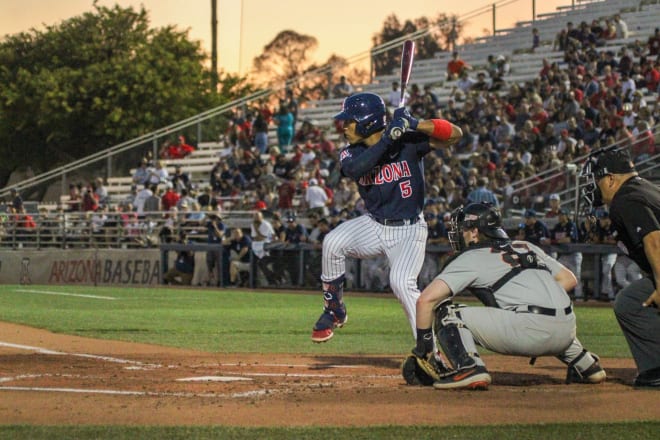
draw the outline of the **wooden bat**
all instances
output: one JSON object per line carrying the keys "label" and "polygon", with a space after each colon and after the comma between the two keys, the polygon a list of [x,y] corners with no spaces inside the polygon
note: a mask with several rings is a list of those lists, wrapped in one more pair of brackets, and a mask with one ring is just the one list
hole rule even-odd
{"label": "wooden bat", "polygon": [[401,60],[401,68],[400,75],[401,73],[400,84],[401,89],[400,92],[400,102],[399,107],[405,107],[405,94],[408,82],[410,78],[414,56],[415,43],[411,40],[406,40],[403,45]]}

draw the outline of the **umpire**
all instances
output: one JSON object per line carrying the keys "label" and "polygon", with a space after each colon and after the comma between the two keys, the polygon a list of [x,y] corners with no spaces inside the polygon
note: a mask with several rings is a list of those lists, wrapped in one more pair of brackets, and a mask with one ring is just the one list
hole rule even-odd
{"label": "umpire", "polygon": [[623,244],[625,252],[637,263],[644,273],[643,278],[630,284],[618,293],[614,305],[614,311],[631,351],[638,370],[633,386],[660,388],[660,317],[658,310],[660,303],[660,291],[657,284],[660,279],[660,188],[639,176],[632,162],[629,151],[624,148],[609,148],[595,151],[590,155],[582,170],[582,176],[588,179],[587,186],[582,190],[586,203],[597,206],[603,203],[609,205],[611,220],[617,233],[617,239]]}

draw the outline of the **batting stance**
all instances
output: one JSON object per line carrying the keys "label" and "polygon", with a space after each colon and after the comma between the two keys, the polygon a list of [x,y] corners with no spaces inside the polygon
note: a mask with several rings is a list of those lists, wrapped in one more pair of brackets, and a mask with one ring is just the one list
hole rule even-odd
{"label": "batting stance", "polygon": [[[486,203],[475,203],[454,210],[451,218],[450,243],[457,252],[434,281],[425,288],[417,302],[417,343],[412,355],[403,363],[403,374],[409,384],[423,383],[441,389],[459,388],[486,389],[491,382],[491,377],[477,351],[476,344],[499,354],[530,357],[555,356],[568,366],[566,383],[598,383],[605,380],[606,374],[599,364],[598,357],[585,350],[576,337],[576,320],[567,291],[574,287],[577,281],[572,272],[534,245],[525,241],[511,241],[501,226],[501,216],[497,209]],[[452,304],[451,297],[468,289],[487,307],[469,307]],[[432,355],[434,332],[437,344],[442,350],[447,361],[447,371],[431,367],[439,365]],[[429,373],[433,380],[427,381],[415,372]]]}
{"label": "batting stance", "polygon": [[391,124],[386,124],[386,107],[380,96],[370,93],[359,93],[344,99],[342,110],[334,119],[344,122],[344,133],[349,145],[339,153],[342,175],[356,180],[368,213],[343,223],[327,235],[323,241],[322,274],[324,309],[312,331],[312,341],[319,343],[332,339],[335,327],[341,327],[347,322],[347,313],[343,298],[346,256],[362,259],[385,255],[390,265],[389,285],[402,305],[414,332],[415,326],[415,304],[420,293],[416,282],[423,262],[427,235],[427,226],[422,216],[425,191],[422,158],[433,148],[448,147],[462,137],[461,129],[444,120],[436,119],[418,121],[403,108],[396,109]]}

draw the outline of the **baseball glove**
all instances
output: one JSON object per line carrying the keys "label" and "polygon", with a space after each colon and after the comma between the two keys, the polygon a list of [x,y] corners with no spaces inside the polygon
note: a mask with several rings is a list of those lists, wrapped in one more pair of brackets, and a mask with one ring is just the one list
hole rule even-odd
{"label": "baseball glove", "polygon": [[435,381],[446,375],[451,371],[435,359],[432,353],[428,359],[418,356],[413,353],[404,360],[401,368],[403,377],[408,385],[428,386],[432,386]]}

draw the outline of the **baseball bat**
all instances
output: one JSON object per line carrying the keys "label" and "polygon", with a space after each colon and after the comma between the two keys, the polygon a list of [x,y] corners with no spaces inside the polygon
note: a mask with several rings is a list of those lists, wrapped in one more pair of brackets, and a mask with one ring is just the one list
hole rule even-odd
{"label": "baseball bat", "polygon": [[[401,60],[400,79],[400,99],[399,108],[404,107],[405,105],[405,95],[408,82],[411,74],[414,55],[415,43],[411,40],[406,40],[403,45]],[[403,134],[403,130],[396,128],[390,132],[390,137],[395,140],[400,138]]]}
{"label": "baseball bat", "polygon": [[405,94],[408,82],[410,78],[414,56],[415,43],[411,40],[406,40],[403,45],[401,60],[400,79],[400,85],[401,89],[400,94],[400,102],[399,107],[405,107]]}

